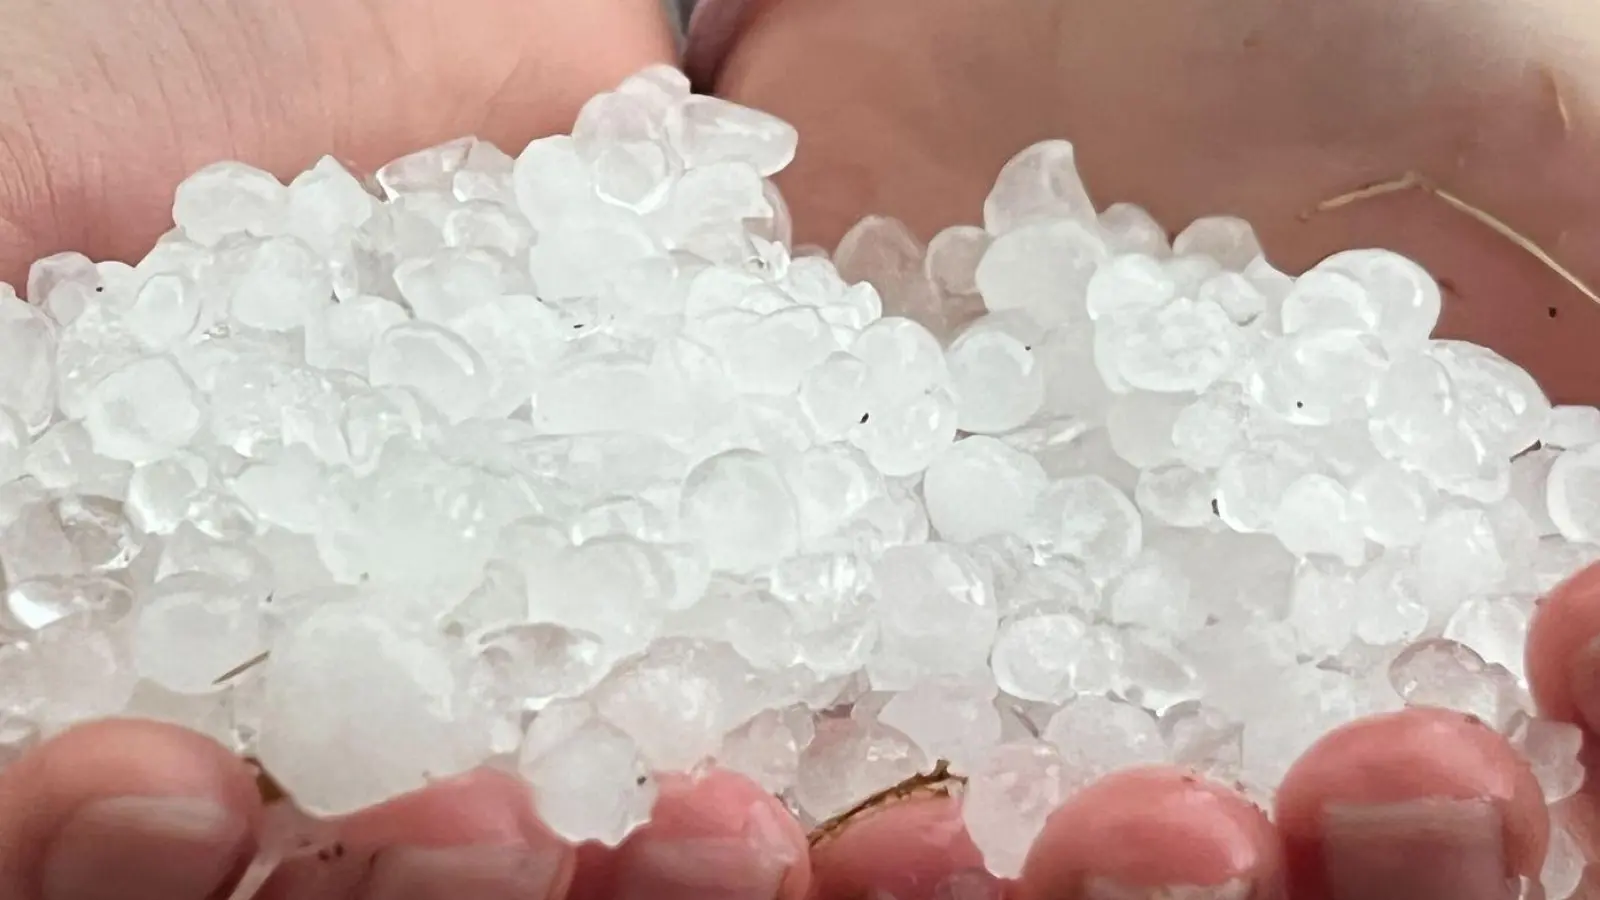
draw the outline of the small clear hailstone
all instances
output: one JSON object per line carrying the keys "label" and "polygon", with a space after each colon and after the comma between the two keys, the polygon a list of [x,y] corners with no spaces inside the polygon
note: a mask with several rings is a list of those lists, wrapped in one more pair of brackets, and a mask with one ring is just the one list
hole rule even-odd
{"label": "small clear hailstone", "polygon": [[769,565],[794,552],[798,544],[798,525],[795,501],[776,463],[760,453],[746,450],[734,450],[709,458],[688,474],[683,484],[679,513],[685,528],[706,549],[711,566],[722,571],[743,572]]}
{"label": "small clear hailstone", "polygon": [[594,841],[614,847],[648,821],[659,789],[634,741],[618,728],[598,716],[588,704],[580,702],[550,707],[535,717],[527,732],[517,761],[517,771],[530,785],[540,821],[561,837],[571,842]]}
{"label": "small clear hailstone", "polygon": [[928,762],[921,752],[902,734],[884,725],[850,718],[825,718],[818,721],[815,736],[801,755],[794,796],[802,812],[813,821],[822,821],[847,810],[863,799],[899,783],[925,769]]}
{"label": "small clear hailstone", "polygon": [[947,354],[957,406],[957,423],[962,430],[972,433],[995,434],[1011,431],[1025,424],[1043,404],[1044,394],[1043,374],[1030,346],[1016,337],[996,329],[982,327],[982,319],[950,344]]}
{"label": "small clear hailstone", "polygon": [[1052,717],[1043,732],[1043,738],[1055,745],[1062,757],[1064,782],[1075,789],[1117,769],[1164,763],[1170,754],[1156,721],[1146,710],[1137,706],[1096,695],[1083,695],[1070,702]]}
{"label": "small clear hailstone", "polygon": [[992,438],[974,436],[953,443],[930,464],[924,477],[923,493],[932,525],[945,539],[965,543],[996,534],[1019,534],[1024,531],[1038,499],[1048,485],[1048,479],[1043,468],[1036,459]]}
{"label": "small clear hailstone", "polygon": [[152,462],[180,449],[194,436],[201,426],[202,410],[197,404],[196,389],[175,362],[165,357],[147,357],[106,375],[90,392],[83,421],[97,452],[110,458],[135,463]]}
{"label": "small clear hailstone", "polygon": [[1019,878],[1029,852],[1050,815],[1065,798],[1067,793],[1061,758],[1055,747],[1045,742],[1029,740],[997,746],[969,776],[961,801],[962,817],[970,837],[983,855],[986,866],[992,874],[1002,878]]}
{"label": "small clear hailstone", "polygon": [[488,723],[474,721],[466,704],[464,674],[442,639],[360,607],[332,605],[314,611],[275,643],[264,670],[266,689],[258,757],[309,813],[337,816],[360,810],[475,767],[488,756]]}
{"label": "small clear hailstone", "polygon": [[259,598],[222,578],[195,573],[165,579],[141,600],[133,634],[134,664],[142,676],[166,689],[181,694],[209,694],[225,689],[221,679],[239,666],[256,658],[267,647],[267,636]]}
{"label": "small clear hailstone", "polygon": [[1579,757],[1584,738],[1580,728],[1569,723],[1533,718],[1523,718],[1511,735],[1512,744],[1530,764],[1547,803],[1553,804],[1572,796],[1583,786],[1587,771]]}
{"label": "small clear hailstone", "polygon": [[221,162],[207,167],[192,175],[178,186],[173,211],[174,222],[193,240],[204,245],[215,245],[224,238],[235,235],[264,235],[272,233],[278,226],[287,210],[289,198],[288,189],[269,173],[239,163]]}
{"label": "small clear hailstone", "polygon": [[1040,546],[1047,551],[1080,561],[1093,577],[1102,580],[1113,576],[1136,557],[1142,545],[1142,518],[1132,501],[1112,483],[1101,477],[1092,475],[1063,479],[1052,483],[1038,501],[1036,513]]}

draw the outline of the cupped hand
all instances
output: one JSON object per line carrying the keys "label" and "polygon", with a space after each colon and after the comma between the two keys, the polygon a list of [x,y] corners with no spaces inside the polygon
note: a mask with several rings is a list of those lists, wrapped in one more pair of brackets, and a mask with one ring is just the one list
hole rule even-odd
{"label": "cupped hand", "polygon": [[[1421,188],[1399,188],[1408,174],[1420,177],[1521,235],[1594,288],[1600,288],[1600,8],[1588,0],[1192,0],[995,0],[746,0],[739,38],[714,81],[719,93],[793,121],[803,137],[798,160],[780,180],[796,217],[798,239],[831,247],[864,213],[902,217],[926,240],[945,225],[977,221],[986,192],[1006,159],[1036,140],[1071,139],[1091,195],[1102,205],[1126,200],[1145,206],[1174,231],[1200,216],[1233,213],[1257,225],[1272,261],[1295,272],[1340,249],[1368,245],[1398,250],[1419,259],[1442,280],[1447,296],[1443,332],[1494,347],[1528,369],[1562,402],[1600,400],[1591,349],[1600,338],[1600,305],[1499,232]],[[1373,197],[1310,215],[1321,203],[1376,187]]]}
{"label": "cupped hand", "polygon": [[[1504,237],[1420,190],[1397,191],[1305,218],[1321,201],[1413,171],[1509,224],[1592,283],[1600,278],[1600,180],[1588,177],[1600,137],[1600,20],[1578,0],[1539,3],[1219,0],[1175,6],[1155,0],[1006,0],[763,0],[720,79],[722,92],[795,120],[806,141],[787,183],[803,240],[830,242],[863,212],[898,214],[924,234],[974,217],[1003,159],[1039,137],[1072,137],[1097,198],[1141,202],[1174,227],[1202,213],[1234,212],[1260,224],[1271,255],[1289,269],[1346,246],[1382,244],[1414,254],[1447,280],[1451,332],[1494,345],[1536,371],[1561,399],[1595,398],[1588,346],[1600,333],[1600,311],[1577,289]],[[1272,818],[1231,790],[1173,770],[1141,770],[1112,776],[1073,797],[1041,835],[1020,883],[989,880],[949,797],[912,797],[867,814],[814,848],[776,802],[732,774],[665,784],[655,822],[614,852],[568,847],[539,826],[521,788],[490,772],[454,781],[332,825],[329,841],[283,865],[259,893],[268,900],[579,898],[1022,900],[1510,900],[1517,876],[1538,874],[1551,822],[1531,775],[1502,738],[1459,714],[1419,710],[1355,724],[1320,741],[1288,775]],[[171,187],[184,172],[218,157],[238,157],[287,173],[329,148],[363,166],[465,132],[511,144],[564,125],[581,99],[669,50],[654,2],[472,1],[476,13],[413,0],[218,4],[179,0],[89,12],[56,0],[32,0],[5,18],[11,96],[0,143],[6,275],[41,253],[69,247],[104,255],[136,256],[163,225]],[[216,900],[227,898],[270,830],[250,769],[218,745],[168,726],[115,721],[82,727],[39,748],[0,775],[0,898],[10,900]],[[1600,722],[1600,571],[1589,571],[1545,602],[1530,639],[1529,669],[1545,712],[1595,731]],[[1554,814],[1588,835],[1600,795],[1589,788]]]}

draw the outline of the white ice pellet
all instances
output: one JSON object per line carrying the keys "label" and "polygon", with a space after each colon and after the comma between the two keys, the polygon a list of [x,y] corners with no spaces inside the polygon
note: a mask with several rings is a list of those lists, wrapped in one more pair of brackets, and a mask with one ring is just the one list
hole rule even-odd
{"label": "white ice pellet", "polygon": [[1527,718],[1518,724],[1511,736],[1511,742],[1530,764],[1547,803],[1554,804],[1576,794],[1583,784],[1587,774],[1584,765],[1579,757],[1583,742],[1582,729],[1569,723]]}
{"label": "white ice pellet", "polygon": [[1123,768],[1164,763],[1170,754],[1156,721],[1146,710],[1131,704],[1096,695],[1083,695],[1069,702],[1049,720],[1043,731],[1042,738],[1053,743],[1061,753],[1063,781],[1074,788],[1084,785],[1107,773]]}
{"label": "white ice pellet", "polygon": [[924,497],[932,526],[946,539],[964,543],[997,534],[1020,534],[1024,532],[1037,500],[1048,484],[1046,473],[1036,459],[992,438],[973,436],[952,444],[930,464],[924,476]]}
{"label": "white ice pellet", "polygon": [[1041,741],[1029,740],[997,746],[969,776],[961,801],[962,817],[972,841],[983,855],[985,863],[992,873],[1001,878],[1019,878],[1034,841],[1066,794],[1060,756],[1055,747]]}
{"label": "white ice pellet", "polygon": [[[572,135],[539,139],[513,156],[471,137],[409,154],[363,179],[326,157],[288,183],[234,162],[202,169],[177,190],[175,226],[137,266],[56,253],[31,267],[26,301],[0,289],[0,766],[66,726],[115,715],[153,718],[193,728],[256,760],[311,814],[347,814],[484,765],[520,773],[542,821],[562,839],[616,845],[650,820],[661,774],[718,766],[745,775],[814,825],[943,762],[967,780],[962,817],[993,873],[1017,875],[1044,821],[1072,789],[1128,765],[1173,764],[1234,784],[1263,804],[1303,751],[1330,728],[1410,704],[1468,711],[1505,733],[1555,801],[1579,785],[1576,728],[1532,716],[1524,652],[1536,598],[1600,557],[1600,412],[1552,404],[1529,374],[1494,351],[1434,337],[1443,293],[1422,267],[1386,250],[1343,251],[1296,278],[1272,266],[1247,222],[1211,216],[1169,233],[1148,211],[1125,202],[1097,210],[1064,140],[1030,146],[1004,166],[976,222],[923,239],[904,221],[869,216],[831,253],[792,245],[795,224],[771,177],[792,159],[799,135],[779,118],[693,93],[681,72],[656,66],[584,105]],[[1561,832],[1543,874],[1552,898],[1577,885],[1579,855]],[[939,896],[989,896],[970,878],[945,883]]]}
{"label": "white ice pellet", "polygon": [[1027,423],[1043,404],[1045,388],[1042,371],[1030,345],[1016,337],[994,328],[984,328],[981,321],[952,342],[947,352],[953,390],[957,401],[957,424],[964,431],[981,434],[997,434],[1011,431]]}
{"label": "white ice pellet", "polygon": [[200,428],[202,411],[197,404],[194,386],[172,360],[160,357],[149,357],[135,362],[106,376],[88,395],[84,423],[97,452],[111,458],[135,463],[152,462],[185,446]]}

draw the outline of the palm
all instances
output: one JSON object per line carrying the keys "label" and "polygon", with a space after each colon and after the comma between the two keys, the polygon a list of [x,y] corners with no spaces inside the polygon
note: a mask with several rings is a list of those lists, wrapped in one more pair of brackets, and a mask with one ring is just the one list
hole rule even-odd
{"label": "palm", "polygon": [[943,225],[975,220],[985,190],[1006,158],[1038,138],[1073,139],[1091,192],[1099,202],[1132,201],[1151,209],[1171,228],[1208,214],[1238,214],[1258,225],[1273,261],[1294,270],[1346,246],[1387,246],[1415,255],[1440,275],[1447,288],[1446,331],[1494,346],[1535,372],[1559,400],[1595,400],[1588,350],[1600,333],[1600,307],[1507,239],[1419,190],[1395,192],[1305,219],[1304,213],[1324,200],[1416,171],[1506,223],[1593,282],[1600,281],[1600,189],[1591,173],[1600,143],[1600,15],[1580,1],[1432,3],[1219,0],[1174,4],[1160,0],[1008,0],[998,6],[953,0],[825,0],[807,3],[767,1],[721,76],[719,91],[794,120],[805,139],[786,186],[804,239],[831,245],[864,212],[898,215],[927,237]]}
{"label": "palm", "polygon": [[0,131],[0,279],[18,280],[32,258],[68,248],[100,256],[136,258],[169,223],[172,191],[183,175],[217,159],[236,158],[287,175],[301,170],[324,152],[370,168],[408,151],[467,134],[479,134],[511,148],[568,125],[581,102],[645,65],[670,59],[672,41],[657,0],[609,0],[585,4],[582,12],[556,0],[473,0],[443,5],[427,0],[229,0],[176,0],[155,4],[130,4],[109,0],[3,0],[0,4],[0,73],[10,89],[0,101],[0,120],[14,126]]}

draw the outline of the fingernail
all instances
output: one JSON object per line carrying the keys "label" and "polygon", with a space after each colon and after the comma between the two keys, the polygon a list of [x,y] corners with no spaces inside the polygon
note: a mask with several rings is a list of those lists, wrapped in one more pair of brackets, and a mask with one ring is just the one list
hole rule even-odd
{"label": "fingernail", "polygon": [[44,900],[207,900],[240,870],[249,848],[249,824],[222,806],[208,800],[187,798],[131,797],[97,801],[84,806],[67,822],[47,852],[41,874]]}
{"label": "fingernail", "polygon": [[1571,667],[1573,697],[1579,713],[1591,730],[1600,730],[1600,638],[1583,647],[1572,659]]}
{"label": "fingernail", "polygon": [[1111,879],[1091,878],[1084,885],[1082,900],[1250,900],[1253,884],[1243,880],[1234,880],[1222,885],[1208,886],[1132,886]]}
{"label": "fingernail", "polygon": [[643,839],[621,859],[614,889],[614,900],[776,900],[787,869],[786,861],[762,851],[748,840],[734,838],[671,840]]}
{"label": "fingernail", "polygon": [[1507,874],[1502,816],[1496,804],[1486,800],[1459,801],[1438,799],[1372,806],[1330,806],[1323,815],[1323,859],[1331,900],[1515,900],[1519,883]]}
{"label": "fingernail", "polygon": [[571,876],[571,852],[568,848],[486,847],[458,848],[393,848],[377,855],[362,896],[364,900],[544,900],[558,896]]}

